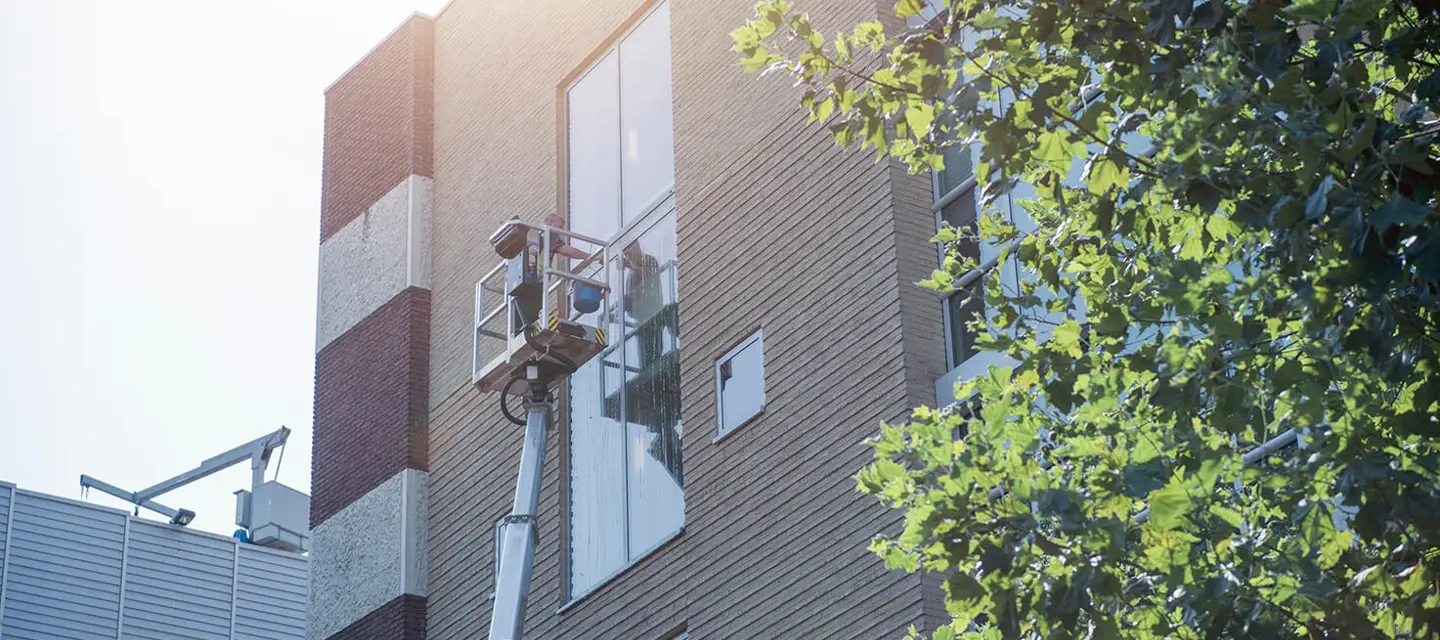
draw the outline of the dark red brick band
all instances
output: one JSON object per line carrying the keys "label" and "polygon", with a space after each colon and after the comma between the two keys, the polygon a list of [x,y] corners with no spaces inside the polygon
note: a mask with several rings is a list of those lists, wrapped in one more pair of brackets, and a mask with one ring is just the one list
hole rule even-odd
{"label": "dark red brick band", "polygon": [[402,595],[380,607],[338,632],[330,636],[329,640],[425,640],[426,598],[409,595]]}
{"label": "dark red brick band", "polygon": [[428,374],[430,291],[413,286],[407,288],[320,351],[316,360],[311,509],[310,520],[312,528],[405,468],[428,470]]}
{"label": "dark red brick band", "polygon": [[321,242],[335,233],[410,174],[432,177],[433,95],[433,20],[416,14],[326,91],[325,128],[321,217]]}

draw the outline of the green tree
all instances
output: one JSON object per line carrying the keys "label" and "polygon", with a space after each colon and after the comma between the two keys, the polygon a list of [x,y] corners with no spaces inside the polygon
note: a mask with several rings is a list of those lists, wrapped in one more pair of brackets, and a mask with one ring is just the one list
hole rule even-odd
{"label": "green tree", "polygon": [[[959,384],[957,406],[916,409],[909,424],[881,427],[875,461],[858,475],[859,488],[905,514],[903,533],[877,537],[872,547],[892,568],[943,573],[952,621],[936,638],[1317,638],[1440,637],[1440,215],[1435,207],[1440,174],[1440,14],[1430,0],[951,0],[937,19],[918,25],[922,0],[899,0],[896,21],[870,23],[827,37],[786,0],[772,0],[733,35],[745,69],[789,74],[806,89],[802,104],[844,145],[868,148],[922,171],[940,168],[947,147],[978,145],[984,214],[975,230],[945,228],[934,238],[950,251],[926,286],[945,291],[977,269],[1016,263],[1023,275],[1013,287],[987,278],[978,349],[1006,354],[1012,364]],[[1036,194],[1020,204],[1033,224],[1014,225],[994,205],[1021,185]],[[981,265],[965,247],[977,242],[1000,248],[999,259]],[[1279,451],[1256,448],[1289,432],[1298,442]]]}

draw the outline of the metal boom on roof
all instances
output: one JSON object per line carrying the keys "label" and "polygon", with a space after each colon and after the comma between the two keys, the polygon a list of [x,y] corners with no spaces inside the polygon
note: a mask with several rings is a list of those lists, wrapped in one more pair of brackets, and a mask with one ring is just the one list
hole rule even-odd
{"label": "metal boom on roof", "polygon": [[172,524],[184,526],[189,524],[195,516],[195,512],[185,509],[174,509],[154,501],[157,497],[176,489],[202,479],[247,460],[251,462],[253,488],[263,484],[270,457],[273,451],[284,446],[291,431],[283,425],[280,429],[204,461],[196,468],[139,491],[130,492],[86,475],[80,475],[81,490],[96,489],[140,507],[146,508],[169,517]]}

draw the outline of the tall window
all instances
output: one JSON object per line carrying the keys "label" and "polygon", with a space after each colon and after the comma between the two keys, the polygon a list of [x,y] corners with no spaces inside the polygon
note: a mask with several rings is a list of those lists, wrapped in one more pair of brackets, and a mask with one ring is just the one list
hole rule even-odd
{"label": "tall window", "polygon": [[[977,353],[975,346],[977,333],[968,326],[977,318],[990,318],[982,297],[986,279],[998,278],[1008,292],[1018,291],[1022,282],[1033,281],[1033,274],[1024,274],[1014,262],[986,273],[946,296],[943,307],[949,373],[937,380],[937,397],[942,405],[953,398],[954,383],[984,372],[990,365],[1014,363],[998,353]],[[978,148],[953,147],[945,151],[945,168],[934,176],[936,224],[948,223],[963,233],[974,230],[977,211],[973,171],[978,158]],[[1036,224],[1022,203],[1035,197],[1034,187],[1021,181],[994,202],[995,212],[1025,234],[1034,231]],[[1000,252],[998,245],[962,240],[955,247],[960,255],[974,259],[982,265]],[[1056,311],[1042,315],[1040,325],[1057,325],[1068,318],[1084,321],[1083,302],[1078,309],[1070,312]],[[1126,149],[1145,150],[1151,145],[1138,131],[1121,135],[1121,141]],[[1015,95],[1003,87],[997,94],[997,100],[988,106],[998,115],[1010,107]],[[1101,97],[1096,91],[1088,90],[1074,97],[1072,108],[1078,113]],[[1084,185],[1083,163],[1076,161],[1065,182],[1072,187]],[[946,4],[943,0],[926,0],[925,20],[943,15]],[[964,28],[960,34],[960,47],[976,47],[977,34]],[[1057,295],[1042,288],[1035,295],[1046,301]],[[1024,18],[1023,13],[1001,8],[1015,18]],[[1091,144],[1088,150],[1093,153],[1103,149]],[[1043,340],[1045,332],[1041,330],[1039,337]]]}
{"label": "tall window", "polygon": [[607,325],[612,345],[571,377],[569,403],[569,456],[568,597],[582,595],[679,532],[684,520],[682,437],[679,384],[679,342],[675,223],[673,199],[673,140],[668,3],[660,3],[568,89],[566,101],[568,201],[571,225],[577,232],[610,240],[610,304],[586,320]]}
{"label": "tall window", "polygon": [[[935,175],[937,224],[948,224],[956,229],[961,237],[953,244],[957,254],[978,264],[981,260],[981,246],[974,238],[978,232],[977,221],[976,181],[973,171],[974,161],[971,147],[954,146],[944,152],[945,168]],[[971,330],[970,323],[984,314],[984,279],[977,279],[972,283],[945,294],[943,309],[946,329],[947,363],[952,369],[975,353],[976,332]]]}
{"label": "tall window", "polygon": [[[959,146],[948,147],[944,153],[944,169],[934,175],[934,204],[937,226],[948,224],[956,229],[960,237],[952,246],[941,248],[941,259],[946,248],[953,248],[960,257],[972,259],[978,267],[998,255],[1000,247],[982,242],[977,238],[979,209],[975,170],[980,150],[979,145]],[[982,321],[988,316],[984,301],[986,280],[999,277],[1005,285],[1013,282],[1014,267],[982,273],[945,296],[942,309],[944,319],[948,369],[953,373],[976,356],[977,327],[972,328],[977,319]],[[995,203],[996,213],[1009,222],[1012,217],[1010,198],[1003,197]],[[1002,91],[997,101],[989,106],[998,113],[1008,106],[1008,93]],[[961,33],[960,46],[970,46],[976,35],[966,30]],[[941,379],[941,400],[945,399],[954,380]],[[981,359],[971,364],[980,371],[992,364],[991,360]],[[937,0],[934,4],[943,11],[944,3]],[[988,87],[988,82],[982,77],[977,83]]]}

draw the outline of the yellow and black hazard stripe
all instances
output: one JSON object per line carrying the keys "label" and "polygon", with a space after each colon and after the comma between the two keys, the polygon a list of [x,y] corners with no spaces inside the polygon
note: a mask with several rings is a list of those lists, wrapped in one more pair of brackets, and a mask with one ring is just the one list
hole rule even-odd
{"label": "yellow and black hazard stripe", "polygon": [[594,331],[596,339],[596,343],[604,347],[607,343],[605,331],[604,329],[596,328]]}

